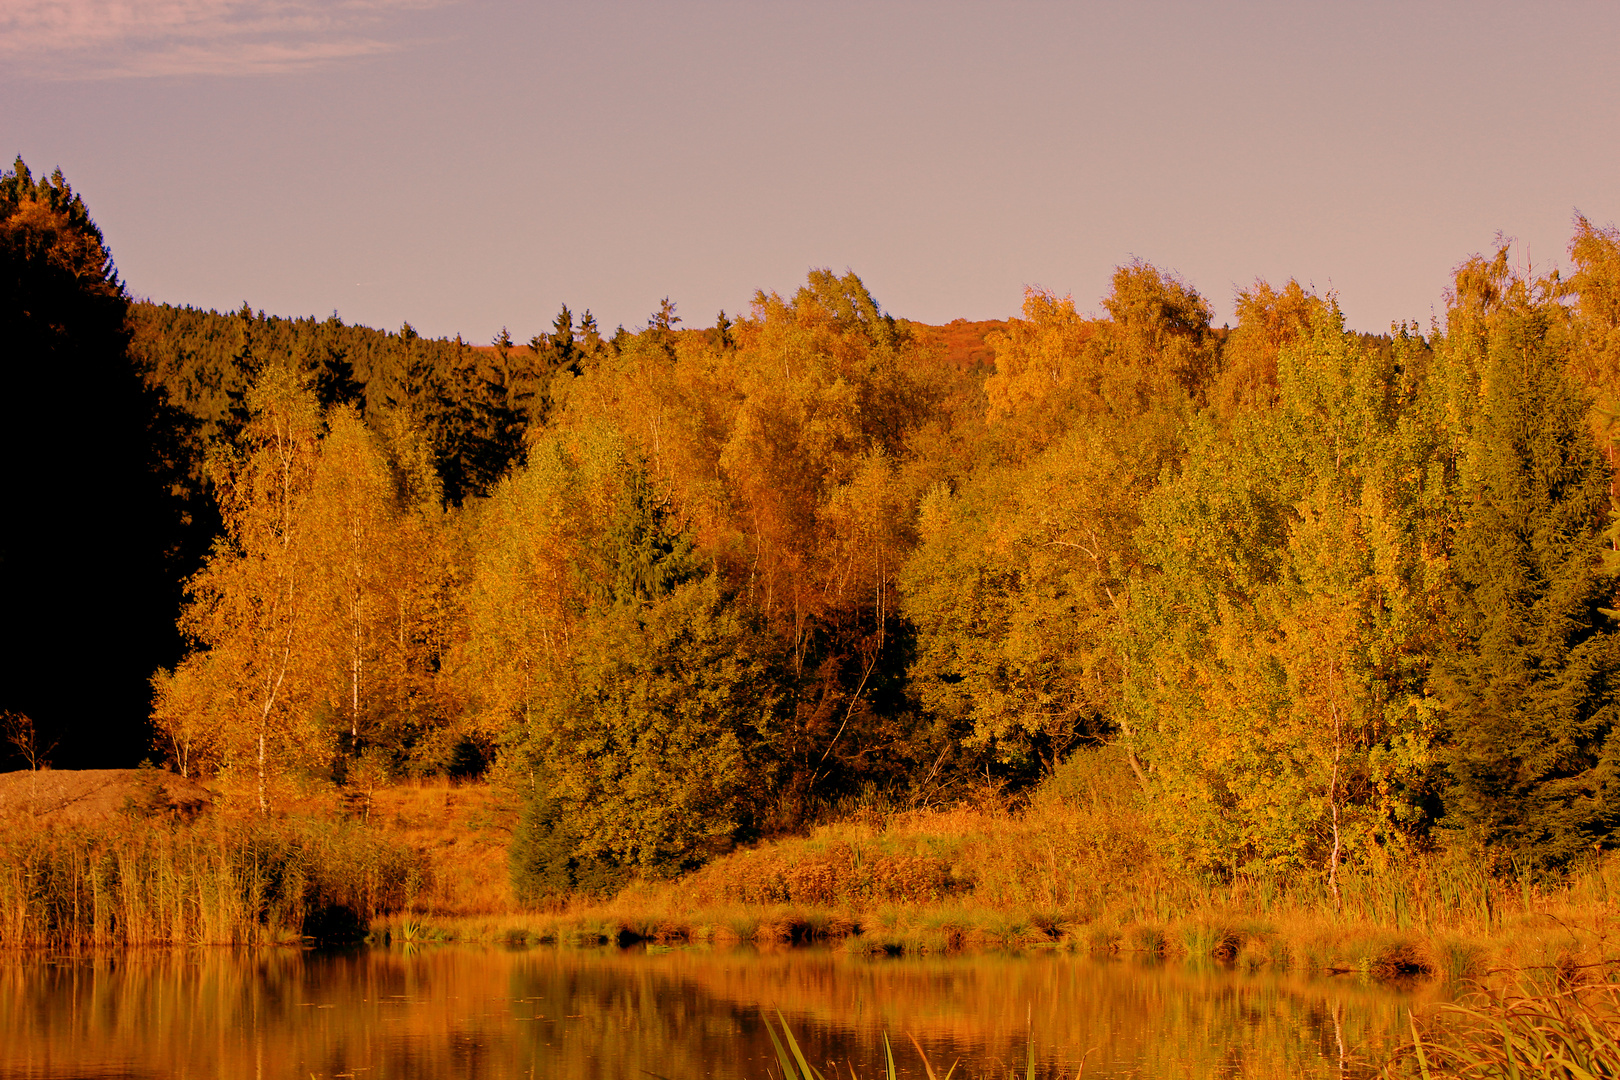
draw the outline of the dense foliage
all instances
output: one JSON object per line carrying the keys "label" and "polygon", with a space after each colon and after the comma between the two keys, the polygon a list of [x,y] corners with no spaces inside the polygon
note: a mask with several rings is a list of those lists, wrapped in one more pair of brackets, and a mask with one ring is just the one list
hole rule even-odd
{"label": "dense foliage", "polygon": [[863,791],[914,806],[953,800],[969,785],[1026,785],[1081,747],[1113,743],[1177,854],[1211,873],[1319,874],[1332,889],[1344,864],[1381,864],[1435,845],[1478,845],[1508,861],[1556,866],[1610,842],[1616,814],[1612,425],[1620,395],[1620,234],[1577,218],[1571,278],[1516,275],[1503,252],[1459,267],[1443,325],[1349,333],[1333,297],[1259,282],[1237,296],[1238,325],[1214,328],[1207,302],[1186,282],[1140,261],[1118,269],[1099,318],[1038,289],[983,341],[993,365],[946,356],[942,335],[885,314],[856,275],[816,271],[791,296],[760,292],[746,314],[687,329],[667,299],[642,330],[605,337],[567,309],[525,345],[503,331],[489,348],[319,321],[132,305],[103,264],[97,288],[129,311],[106,333],[169,424],[172,485],[211,547],[196,557],[179,623],[193,648],[153,680],[158,746],[183,771],[241,777],[263,808],[295,782],[377,783],[395,775],[486,768],[529,800],[514,850],[514,878],[530,897],[682,872],[746,838],[802,826]]}

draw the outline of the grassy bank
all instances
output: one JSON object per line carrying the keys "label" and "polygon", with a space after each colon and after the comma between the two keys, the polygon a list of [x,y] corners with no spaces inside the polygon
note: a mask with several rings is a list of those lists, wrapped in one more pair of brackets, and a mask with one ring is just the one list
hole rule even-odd
{"label": "grassy bank", "polygon": [[96,822],[44,828],[14,817],[0,836],[0,947],[199,942],[262,943],[355,931],[324,922],[350,917],[387,941],[703,944],[826,942],[861,953],[939,954],[961,949],[1043,949],[1229,964],[1243,969],[1371,976],[1463,978],[1504,966],[1550,969],[1611,959],[1608,935],[1620,886],[1620,860],[1599,859],[1558,881],[1492,877],[1477,859],[1434,857],[1343,873],[1337,899],[1319,878],[1201,877],[1166,855],[1126,783],[1097,762],[1065,770],[1016,807],[994,799],[943,810],[902,810],[869,800],[849,805],[838,822],[734,852],[674,881],[634,883],[612,898],[558,898],[540,911],[518,905],[508,879],[507,850],[517,812],[511,795],[489,785],[422,782],[379,788],[360,805],[334,791],[312,793],[271,821],[230,809],[230,800],[190,822],[128,810]]}
{"label": "grassy bank", "polygon": [[1620,861],[1601,859],[1557,881],[1492,877],[1476,858],[1428,857],[1342,873],[1336,898],[1319,877],[1200,877],[1167,856],[1125,786],[1104,775],[1062,774],[1016,809],[994,802],[945,810],[900,811],[867,804],[804,837],[781,839],[729,854],[676,881],[635,883],[610,900],[562,899],[543,912],[488,905],[476,911],[424,897],[410,912],[378,920],[378,933],[419,939],[574,943],[782,943],[820,939],[862,952],[939,953],[964,948],[1043,948],[1232,964],[1241,968],[1396,978],[1466,978],[1500,966],[1548,967],[1607,959],[1611,898],[1620,893]]}

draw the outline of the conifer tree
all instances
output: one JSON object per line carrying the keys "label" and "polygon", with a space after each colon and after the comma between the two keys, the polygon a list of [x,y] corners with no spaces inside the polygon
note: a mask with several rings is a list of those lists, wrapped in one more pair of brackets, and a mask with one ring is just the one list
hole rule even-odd
{"label": "conifer tree", "polygon": [[131,764],[147,747],[148,679],[155,666],[174,663],[180,645],[172,624],[179,569],[172,560],[182,527],[172,468],[184,435],[162,394],[147,387],[129,355],[129,300],[99,229],[61,171],[36,179],[20,157],[0,178],[0,405],[0,458],[6,462],[4,527],[0,527],[0,707],[33,716],[45,738],[63,740],[58,764],[77,768]]}
{"label": "conifer tree", "polygon": [[1556,309],[1530,283],[1507,276],[1505,258],[1490,265],[1476,258],[1459,273],[1446,351],[1465,408],[1476,410],[1459,467],[1462,502],[1454,546],[1455,585],[1449,608],[1456,639],[1440,660],[1437,684],[1449,710],[1449,820],[1472,838],[1505,849],[1523,864],[1558,865],[1606,840],[1620,815],[1617,799],[1616,689],[1620,689],[1620,656],[1606,606],[1614,584],[1601,568],[1610,472],[1585,426],[1587,402],[1567,378]]}
{"label": "conifer tree", "polygon": [[578,336],[581,349],[586,356],[594,356],[600,353],[604,344],[594,316],[589,309],[586,309],[581,319]]}

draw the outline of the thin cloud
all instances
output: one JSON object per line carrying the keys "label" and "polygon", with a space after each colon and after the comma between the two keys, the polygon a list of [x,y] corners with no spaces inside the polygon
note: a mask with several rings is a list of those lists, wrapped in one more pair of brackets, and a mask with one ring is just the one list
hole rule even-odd
{"label": "thin cloud", "polygon": [[398,14],[438,5],[438,0],[93,0],[0,0],[0,66],[15,74],[48,78],[109,78],[189,75],[238,75],[282,73],[395,50],[404,44],[387,33]]}

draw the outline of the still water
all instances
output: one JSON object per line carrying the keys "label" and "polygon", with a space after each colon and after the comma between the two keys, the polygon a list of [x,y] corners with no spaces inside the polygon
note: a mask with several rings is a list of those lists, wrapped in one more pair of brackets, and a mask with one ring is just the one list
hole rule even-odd
{"label": "still water", "polygon": [[866,1080],[881,1076],[883,1032],[890,1034],[901,1076],[924,1077],[914,1037],[940,1072],[959,1058],[969,1078],[1022,1076],[1032,1034],[1038,1075],[1051,1079],[1126,1077],[1347,1077],[1367,1074],[1355,1066],[1399,1035],[1414,996],[1348,979],[1293,980],[1176,964],[1146,965],[1059,955],[870,959],[831,950],[619,950],[433,948],[409,953],[396,947],[344,953],[215,950],[0,959],[0,1078],[134,1077],[219,1078],[551,1078],[555,1080],[762,1079],[779,1075],[762,1018],[780,1009],[814,1063],[834,1061]]}

